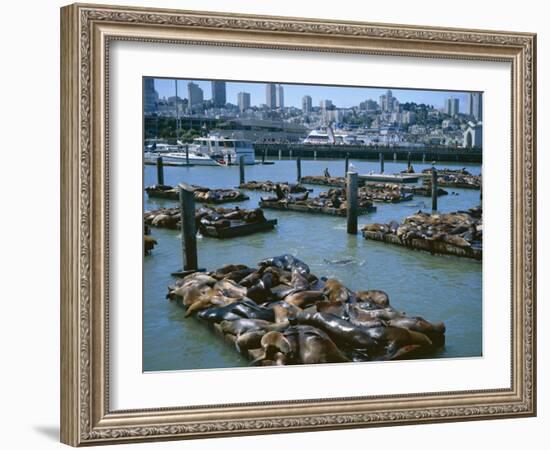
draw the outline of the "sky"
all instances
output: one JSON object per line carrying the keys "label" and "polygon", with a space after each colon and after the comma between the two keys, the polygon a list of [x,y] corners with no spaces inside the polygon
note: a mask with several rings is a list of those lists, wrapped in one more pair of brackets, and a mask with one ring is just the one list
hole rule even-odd
{"label": "sky", "polygon": [[[380,95],[384,94],[388,88],[353,87],[285,84],[283,82],[285,106],[293,106],[301,109],[302,96],[311,95],[313,106],[319,106],[320,100],[330,99],[336,107],[347,107],[358,106],[360,102],[370,99],[378,102]],[[465,114],[467,102],[468,92],[446,91],[438,91],[391,88],[392,94],[401,103],[412,102],[432,105],[436,108],[442,108],[449,97],[459,98],[459,111]],[[266,90],[264,82],[236,82],[226,81],[226,92],[227,102],[237,104],[237,93],[242,92],[247,92],[251,94],[251,106],[258,106],[266,101]],[[178,84],[178,97],[187,98],[187,85],[191,80],[203,89],[205,100],[211,99],[211,82],[206,80],[179,79]],[[155,79],[155,88],[161,98],[175,95],[175,79]]]}

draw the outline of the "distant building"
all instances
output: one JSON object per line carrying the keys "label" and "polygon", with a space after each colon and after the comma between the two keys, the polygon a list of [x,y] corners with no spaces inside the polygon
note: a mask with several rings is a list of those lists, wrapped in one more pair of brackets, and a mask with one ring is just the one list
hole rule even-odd
{"label": "distant building", "polygon": [[283,109],[284,107],[284,92],[283,85],[279,84],[276,89],[276,108]]}
{"label": "distant building", "polygon": [[359,103],[359,108],[366,111],[370,112],[375,111],[379,109],[379,106],[377,102],[373,100],[369,99],[367,100]]}
{"label": "distant building", "polygon": [[245,110],[250,108],[251,104],[251,97],[250,93],[244,92],[239,92],[238,95],[238,106],[241,112],[245,111]]}
{"label": "distant building", "polygon": [[302,112],[305,114],[307,114],[311,113],[312,109],[312,97],[308,95],[307,95],[302,98]]}
{"label": "distant building", "polygon": [[189,82],[187,88],[188,86],[188,108],[192,109],[203,104],[204,100],[204,96],[203,91],[198,85],[192,82]]}
{"label": "distant building", "polygon": [[277,88],[275,84],[269,83],[271,84],[266,84],[266,104],[269,109],[275,109],[277,106]]}
{"label": "distant building", "polygon": [[464,131],[463,138],[463,148],[482,148],[482,124],[480,123],[476,124],[470,123],[468,128]]}
{"label": "distant building", "polygon": [[411,125],[416,123],[416,113],[413,111],[404,111],[402,114],[401,118],[402,123]]}
{"label": "distant building", "polygon": [[482,93],[476,93],[470,93],[469,95],[467,113],[478,121],[482,121]]}
{"label": "distant building", "polygon": [[379,105],[382,112],[393,112],[398,110],[399,104],[397,100],[393,95],[391,90],[387,90],[385,94],[379,97]]}
{"label": "distant building", "polygon": [[320,108],[324,110],[332,109],[334,106],[333,102],[330,100],[326,99],[320,101]]}
{"label": "distant building", "polygon": [[226,104],[226,81],[211,81],[212,97],[212,101],[214,106],[220,108],[224,107]]}
{"label": "distant building", "polygon": [[143,86],[144,92],[143,98],[144,104],[144,114],[153,114],[158,112],[159,95],[155,89],[154,80],[153,78],[145,78]]}
{"label": "distant building", "polygon": [[459,99],[453,97],[446,99],[445,109],[445,113],[450,116],[453,117],[458,115],[459,113]]}

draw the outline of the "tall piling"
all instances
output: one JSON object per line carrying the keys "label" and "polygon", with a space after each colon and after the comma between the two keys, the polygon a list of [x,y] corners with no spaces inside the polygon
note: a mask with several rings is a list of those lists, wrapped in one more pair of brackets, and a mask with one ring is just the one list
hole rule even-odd
{"label": "tall piling", "polygon": [[278,152],[278,159],[281,160],[282,158],[282,149],[279,149]]}
{"label": "tall piling", "polygon": [[346,153],[345,160],[345,175],[347,175],[349,168],[349,153]]}
{"label": "tall piling", "polygon": [[180,196],[181,231],[182,254],[183,260],[183,270],[198,270],[197,242],[196,237],[195,212],[195,203],[193,190],[181,183],[179,186]]}
{"label": "tall piling", "polygon": [[410,169],[411,165],[411,152],[408,152],[407,159],[407,168]]}
{"label": "tall piling", "polygon": [[437,182],[437,171],[435,167],[436,166],[432,166],[431,181],[431,187],[432,207],[432,211],[437,211],[437,193],[438,189]]}
{"label": "tall piling", "polygon": [[239,159],[239,172],[240,176],[239,181],[240,179],[240,184],[244,184],[245,182],[245,173],[244,160],[244,156],[240,156]]}
{"label": "tall piling", "polygon": [[157,174],[157,184],[160,185],[164,185],[164,172],[163,159],[160,155],[156,160]]}
{"label": "tall piling", "polygon": [[393,159],[395,163],[397,160],[397,154],[395,151],[393,154]]}
{"label": "tall piling", "polygon": [[347,233],[352,234],[357,234],[358,226],[358,174],[355,172],[347,172],[346,194],[347,214]]}
{"label": "tall piling", "polygon": [[185,149],[186,161],[186,165],[189,166],[189,145],[186,144]]}
{"label": "tall piling", "polygon": [[381,151],[379,154],[380,168],[380,173],[384,173],[384,155]]}
{"label": "tall piling", "polygon": [[262,155],[262,161],[261,159],[262,164],[265,164],[266,154],[266,149],[264,149]]}
{"label": "tall piling", "polygon": [[301,180],[302,175],[301,174],[301,157],[299,154],[296,159],[297,173],[297,182],[299,183]]}

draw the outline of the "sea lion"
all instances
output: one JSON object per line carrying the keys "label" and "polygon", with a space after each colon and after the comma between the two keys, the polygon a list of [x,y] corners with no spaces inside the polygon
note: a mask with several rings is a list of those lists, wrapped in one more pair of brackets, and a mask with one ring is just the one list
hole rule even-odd
{"label": "sea lion", "polygon": [[268,331],[261,329],[259,330],[249,331],[245,333],[238,335],[235,341],[235,345],[238,351],[242,353],[246,353],[253,349],[259,349],[261,346],[261,339]]}
{"label": "sea lion", "polygon": [[250,299],[244,298],[228,305],[220,307],[214,307],[203,310],[198,315],[198,317],[211,323],[220,322],[223,320],[235,320],[245,318],[267,320],[265,321],[273,322],[275,316],[273,310],[259,306]]}
{"label": "sea lion", "polygon": [[299,323],[312,325],[326,332],[332,340],[343,348],[360,349],[365,351],[370,360],[385,360],[401,358],[411,351],[421,348],[432,348],[432,341],[424,334],[397,327],[377,327],[369,328],[355,325],[333,314],[321,313],[309,314],[301,312],[297,317]]}
{"label": "sea lion", "polygon": [[144,233],[144,253],[145,255],[149,255],[150,253],[158,243],[156,239],[153,238],[153,237],[146,233],[145,235]]}
{"label": "sea lion", "polygon": [[434,346],[439,347],[443,346],[445,342],[445,334],[446,328],[444,322],[435,323],[431,323],[420,317],[400,317],[389,321],[390,326],[405,328],[409,330],[419,332],[424,334],[433,342]]}
{"label": "sea lion", "polygon": [[235,282],[227,279],[224,279],[217,282],[213,287],[216,292],[224,296],[236,298],[240,298],[245,297],[247,293],[247,289],[241,286]]}
{"label": "sea lion", "polygon": [[328,298],[332,302],[345,302],[349,301],[350,297],[350,292],[339,280],[331,278],[333,279],[327,279],[323,291]]}
{"label": "sea lion", "polygon": [[388,307],[390,304],[389,300],[389,296],[384,291],[378,290],[368,290],[366,291],[358,291],[356,294],[356,298],[358,302],[366,302],[378,307]]}
{"label": "sea lion", "polygon": [[292,255],[288,254],[285,254],[280,256],[268,258],[260,261],[259,265],[262,267],[269,266],[274,266],[285,270],[292,271],[292,269],[296,269],[302,274],[310,272],[309,266],[302,261]]}
{"label": "sea lion", "polygon": [[298,269],[294,268],[292,271],[291,282],[290,282],[295,291],[304,291],[308,289],[309,287],[309,283],[307,279],[302,274]]}
{"label": "sea lion", "polygon": [[301,291],[290,294],[283,299],[288,304],[303,308],[308,305],[325,299],[325,295],[323,292],[315,291]]}

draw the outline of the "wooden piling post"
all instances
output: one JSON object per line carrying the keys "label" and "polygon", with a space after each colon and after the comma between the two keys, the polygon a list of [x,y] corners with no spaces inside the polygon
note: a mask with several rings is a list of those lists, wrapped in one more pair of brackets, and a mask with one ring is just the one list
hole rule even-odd
{"label": "wooden piling post", "polygon": [[432,164],[431,183],[431,187],[432,207],[432,211],[437,211],[437,193],[438,189],[437,182],[437,171],[434,164],[433,166]]}
{"label": "wooden piling post", "polygon": [[240,181],[240,185],[244,184],[245,182],[245,174],[244,159],[244,155],[241,155],[239,158],[239,165]]}
{"label": "wooden piling post", "polygon": [[163,159],[160,155],[156,160],[157,172],[157,184],[160,185],[164,185],[164,174],[163,163]]}
{"label": "wooden piling post", "polygon": [[357,234],[358,226],[358,174],[355,172],[347,172],[346,194],[347,212],[347,233],[352,234]]}
{"label": "wooden piling post", "polygon": [[410,169],[411,165],[411,152],[408,152],[407,159],[407,168]]}
{"label": "wooden piling post", "polygon": [[345,160],[345,175],[347,175],[349,167],[349,153],[346,153]]}
{"label": "wooden piling post", "polygon": [[197,242],[196,237],[195,212],[195,203],[193,190],[184,185],[179,184],[180,196],[181,231],[181,233],[183,264],[183,270],[198,270]]}
{"label": "wooden piling post", "polygon": [[266,149],[264,149],[262,155],[262,164],[265,164],[266,153]]}
{"label": "wooden piling post", "polygon": [[317,150],[314,150],[314,160],[317,160]]}
{"label": "wooden piling post", "polygon": [[189,163],[189,147],[186,143],[186,151],[185,149],[186,157],[186,164],[188,167]]}
{"label": "wooden piling post", "polygon": [[426,158],[426,154],[424,153],[423,152],[422,158],[422,162],[425,163]]}
{"label": "wooden piling post", "polygon": [[380,169],[380,173],[384,173],[384,156],[382,152],[379,153]]}
{"label": "wooden piling post", "polygon": [[282,158],[282,149],[279,149],[278,152],[278,159],[281,160]]}
{"label": "wooden piling post", "polygon": [[397,160],[397,154],[398,153],[394,152],[393,157],[394,162],[398,161]]}
{"label": "wooden piling post", "polygon": [[301,180],[301,157],[299,154],[296,159],[297,171],[297,182],[299,183]]}

